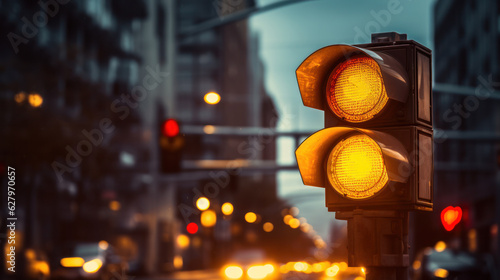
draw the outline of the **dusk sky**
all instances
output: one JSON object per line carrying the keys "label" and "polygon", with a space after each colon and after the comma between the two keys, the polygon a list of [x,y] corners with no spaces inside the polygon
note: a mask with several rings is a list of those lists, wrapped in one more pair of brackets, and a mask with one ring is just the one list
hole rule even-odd
{"label": "dusk sky", "polygon": [[[369,43],[371,33],[394,31],[407,34],[409,39],[414,40],[432,49],[433,45],[432,34],[433,8],[434,0],[376,0],[355,0],[351,1],[331,0],[313,0],[284,7],[252,16],[250,22],[252,29],[260,35],[260,54],[265,67],[265,85],[280,113],[281,121],[279,125],[280,130],[298,129],[302,131],[315,131],[323,128],[323,112],[303,106],[295,77],[295,70],[306,57],[316,50],[328,45],[343,44]],[[329,220],[334,221],[334,213],[328,213],[324,201],[324,189],[304,186],[298,172],[281,172],[278,176],[278,191],[281,196],[300,208],[301,213],[324,239],[328,241]],[[293,139],[280,139],[278,149],[278,162],[289,164],[295,161],[294,154]],[[262,6],[275,2],[274,0],[260,0],[257,5]]]}

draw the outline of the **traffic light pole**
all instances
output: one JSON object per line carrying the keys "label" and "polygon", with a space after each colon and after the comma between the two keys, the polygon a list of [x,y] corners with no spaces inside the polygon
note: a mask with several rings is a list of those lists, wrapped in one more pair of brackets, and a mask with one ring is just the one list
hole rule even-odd
{"label": "traffic light pole", "polygon": [[409,252],[408,236],[409,228],[408,212],[396,211],[362,210],[358,209],[353,211],[340,211],[336,212],[336,219],[347,220],[348,224],[348,262],[349,266],[360,267],[366,267],[366,280],[408,280]]}

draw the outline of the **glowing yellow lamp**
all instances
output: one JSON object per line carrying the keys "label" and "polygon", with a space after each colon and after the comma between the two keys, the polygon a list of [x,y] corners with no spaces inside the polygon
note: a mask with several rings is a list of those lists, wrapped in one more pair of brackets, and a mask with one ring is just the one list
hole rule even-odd
{"label": "glowing yellow lamp", "polygon": [[221,210],[224,215],[231,215],[233,213],[234,209],[233,205],[231,203],[227,202],[222,205]]}
{"label": "glowing yellow lamp", "polygon": [[350,122],[357,123],[370,120],[384,108],[389,99],[387,95],[379,65],[371,57],[360,57],[347,60],[336,67],[332,72],[328,80],[326,92],[328,103],[331,109],[337,116]]}
{"label": "glowing yellow lamp", "polygon": [[201,213],[200,221],[203,226],[206,227],[211,227],[215,226],[217,219],[217,217],[215,211],[211,210],[206,210]]}
{"label": "glowing yellow lamp", "polygon": [[234,266],[228,266],[224,271],[225,276],[230,279],[240,279],[243,275],[243,270],[241,267],[232,265]]}
{"label": "glowing yellow lamp", "polygon": [[205,197],[201,197],[197,199],[196,204],[197,208],[202,211],[207,210],[210,206],[210,201]]}
{"label": "glowing yellow lamp", "polygon": [[381,148],[373,139],[363,134],[359,134],[344,139],[337,144],[330,153],[327,163],[327,176],[331,184],[336,191],[348,198],[357,199],[363,199],[371,197],[384,188],[388,181],[388,176]]}
{"label": "glowing yellow lamp", "polygon": [[83,258],[77,257],[67,257],[69,258],[64,258],[60,260],[60,264],[64,267],[79,267],[83,266],[85,262]]}
{"label": "glowing yellow lamp", "polygon": [[83,270],[88,273],[96,273],[102,266],[102,261],[99,259],[93,259],[93,260],[86,262],[83,265]]}
{"label": "glowing yellow lamp", "polygon": [[204,100],[207,104],[214,105],[219,103],[221,99],[220,95],[218,93],[214,92],[210,92],[206,94],[205,93]]}
{"label": "glowing yellow lamp", "polygon": [[245,219],[248,223],[252,223],[256,222],[257,218],[257,215],[255,213],[251,212],[247,212],[245,215]]}

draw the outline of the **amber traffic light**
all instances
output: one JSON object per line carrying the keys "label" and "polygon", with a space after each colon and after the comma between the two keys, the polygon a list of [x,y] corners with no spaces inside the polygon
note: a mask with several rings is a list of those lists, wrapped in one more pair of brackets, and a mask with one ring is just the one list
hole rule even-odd
{"label": "amber traffic light", "polygon": [[431,102],[431,50],[402,36],[400,40],[355,46],[341,45],[328,46],[318,50],[305,59],[296,71],[301,96],[305,106],[323,110],[325,114],[325,128],[306,139],[296,151],[297,162],[304,184],[325,188],[326,204],[330,211],[358,209],[413,209],[432,210],[432,125]]}

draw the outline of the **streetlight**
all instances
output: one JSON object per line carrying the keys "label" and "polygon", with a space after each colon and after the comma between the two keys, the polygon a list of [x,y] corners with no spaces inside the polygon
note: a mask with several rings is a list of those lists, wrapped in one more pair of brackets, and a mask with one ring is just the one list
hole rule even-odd
{"label": "streetlight", "polygon": [[210,206],[210,201],[205,197],[201,197],[196,201],[196,205],[198,209],[202,211],[207,210]]}
{"label": "streetlight", "polygon": [[37,93],[32,93],[28,95],[28,100],[31,106],[36,108],[41,106],[43,102],[43,99],[41,95]]}
{"label": "streetlight", "polygon": [[221,210],[224,215],[231,215],[233,213],[234,209],[233,205],[231,203],[227,202],[222,205]]}
{"label": "streetlight", "polygon": [[207,92],[204,97],[204,101],[208,104],[213,105],[218,104],[220,102],[221,98],[219,94],[215,92]]}
{"label": "streetlight", "polygon": [[180,249],[184,249],[188,247],[190,243],[190,241],[189,237],[183,234],[180,234],[177,238],[177,243]]}
{"label": "streetlight", "polygon": [[200,217],[201,224],[205,227],[213,227],[216,223],[217,219],[215,211],[211,210],[206,210],[208,211],[203,211],[201,214],[201,219]]}
{"label": "streetlight", "polygon": [[274,226],[271,222],[267,222],[263,224],[263,229],[265,232],[269,232],[273,231],[274,227]]}
{"label": "streetlight", "polygon": [[249,212],[245,214],[245,220],[249,223],[253,223],[257,220],[257,216],[256,214],[252,212]]}

